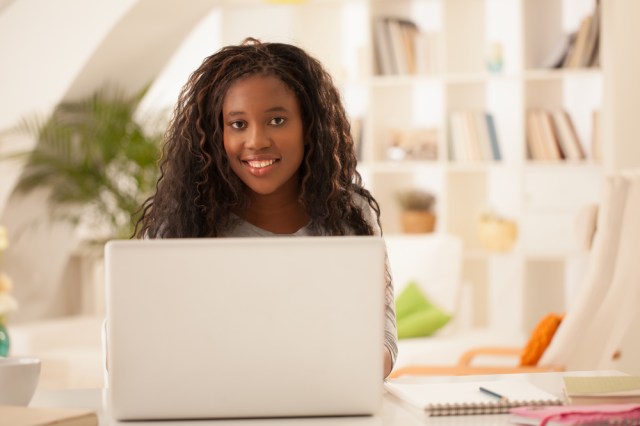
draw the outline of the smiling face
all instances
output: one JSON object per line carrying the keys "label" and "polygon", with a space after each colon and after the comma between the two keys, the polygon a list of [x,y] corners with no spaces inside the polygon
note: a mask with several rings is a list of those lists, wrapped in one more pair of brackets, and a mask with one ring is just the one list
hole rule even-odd
{"label": "smiling face", "polygon": [[298,172],[304,156],[303,126],[299,103],[293,91],[275,76],[256,75],[238,80],[228,90],[223,102],[223,134],[224,146],[231,168],[250,190],[259,195],[270,196],[281,194],[293,194],[296,198],[300,187]]}

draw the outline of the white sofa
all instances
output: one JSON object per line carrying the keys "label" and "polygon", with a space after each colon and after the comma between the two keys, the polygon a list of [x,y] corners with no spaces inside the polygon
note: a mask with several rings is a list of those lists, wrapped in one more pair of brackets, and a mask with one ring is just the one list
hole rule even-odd
{"label": "white sofa", "polygon": [[[526,335],[515,331],[509,332],[478,328],[473,322],[474,303],[472,290],[469,284],[464,282],[461,276],[463,255],[462,241],[457,237],[445,234],[424,234],[420,235],[404,235],[385,237],[396,297],[400,294],[409,281],[414,281],[427,296],[445,310],[454,314],[452,321],[431,337],[404,339],[398,341],[399,350],[396,367],[414,364],[443,365],[453,365],[466,350],[481,346],[498,346],[523,347],[526,341]],[[496,357],[486,357],[478,358],[477,365],[489,365],[496,362]],[[515,358],[506,362],[517,366],[519,360]],[[505,361],[502,357],[499,364],[506,365]]]}

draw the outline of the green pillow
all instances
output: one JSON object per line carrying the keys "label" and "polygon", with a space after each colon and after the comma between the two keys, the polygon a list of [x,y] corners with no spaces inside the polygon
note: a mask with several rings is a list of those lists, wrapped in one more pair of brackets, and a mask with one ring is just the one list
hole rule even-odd
{"label": "green pillow", "polygon": [[398,339],[430,336],[450,321],[452,316],[430,301],[427,296],[423,293],[415,282],[410,282],[396,299],[396,314]]}

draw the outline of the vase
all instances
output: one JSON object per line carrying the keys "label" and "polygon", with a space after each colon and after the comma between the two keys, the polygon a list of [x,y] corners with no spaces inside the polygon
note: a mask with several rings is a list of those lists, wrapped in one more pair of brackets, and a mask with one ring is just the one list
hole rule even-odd
{"label": "vase", "polygon": [[3,322],[0,322],[0,357],[4,357],[8,356],[10,347],[10,342],[8,330]]}
{"label": "vase", "polygon": [[478,228],[477,228],[479,240],[483,248],[489,251],[502,252],[506,252],[512,249],[517,239],[518,233],[518,227],[515,221],[504,219],[485,219],[481,218],[478,223]]}
{"label": "vase", "polygon": [[429,233],[434,231],[436,218],[434,214],[428,211],[414,210],[406,210],[402,212],[402,222],[403,232],[411,234],[422,233]]}

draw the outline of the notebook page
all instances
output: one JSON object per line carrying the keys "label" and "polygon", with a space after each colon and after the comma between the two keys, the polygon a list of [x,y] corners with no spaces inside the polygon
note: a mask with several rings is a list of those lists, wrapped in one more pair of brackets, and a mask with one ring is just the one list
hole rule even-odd
{"label": "notebook page", "polygon": [[[562,400],[530,383],[522,381],[476,381],[472,382],[436,383],[418,383],[386,382],[385,386],[388,391],[403,400],[434,415],[478,414],[485,412],[506,412],[508,408],[525,405],[557,405],[562,404]],[[507,398],[506,402],[481,392],[480,387],[488,389]]]}

